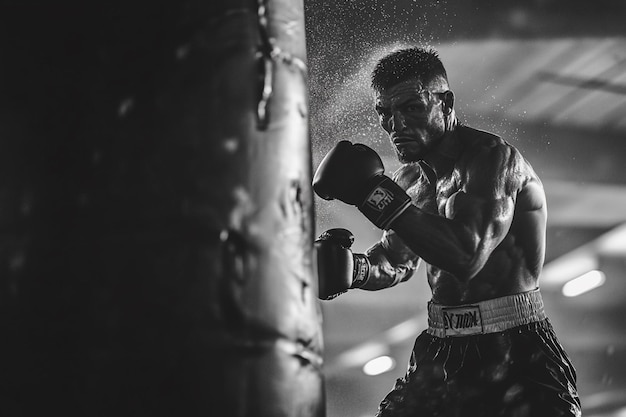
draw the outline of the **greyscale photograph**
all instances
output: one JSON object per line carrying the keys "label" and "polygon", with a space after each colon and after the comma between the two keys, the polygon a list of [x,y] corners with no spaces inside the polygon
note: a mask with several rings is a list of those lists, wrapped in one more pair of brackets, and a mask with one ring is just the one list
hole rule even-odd
{"label": "greyscale photograph", "polygon": [[190,0],[78,2],[74,1],[0,0],[0,388],[0,417],[626,417],[626,3],[618,0]]}

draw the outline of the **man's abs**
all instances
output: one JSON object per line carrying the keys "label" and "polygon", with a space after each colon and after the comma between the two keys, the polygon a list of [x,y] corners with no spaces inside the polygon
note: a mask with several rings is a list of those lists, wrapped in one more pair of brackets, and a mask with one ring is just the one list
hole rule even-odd
{"label": "man's abs", "polygon": [[492,254],[489,260],[477,275],[466,281],[461,280],[446,271],[431,265],[427,265],[427,278],[432,291],[434,302],[446,305],[458,305],[477,302],[532,290],[538,287],[537,276],[528,269],[526,260],[521,250],[514,247],[510,248],[500,245]]}

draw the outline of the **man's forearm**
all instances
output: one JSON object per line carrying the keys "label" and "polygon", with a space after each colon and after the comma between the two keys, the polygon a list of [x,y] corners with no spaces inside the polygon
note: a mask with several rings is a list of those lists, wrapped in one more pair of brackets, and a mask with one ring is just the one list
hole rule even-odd
{"label": "man's forearm", "polygon": [[370,264],[369,276],[365,284],[359,288],[372,291],[391,287],[403,281],[407,280],[413,275],[419,264],[419,259],[407,248],[396,249],[393,254],[389,252],[389,241],[383,241],[374,245],[367,251],[365,255],[368,259]]}

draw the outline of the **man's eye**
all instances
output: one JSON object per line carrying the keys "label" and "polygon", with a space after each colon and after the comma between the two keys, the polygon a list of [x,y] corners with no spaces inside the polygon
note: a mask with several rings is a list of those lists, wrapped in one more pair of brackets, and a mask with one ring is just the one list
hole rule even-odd
{"label": "man's eye", "polygon": [[405,107],[408,112],[418,112],[422,111],[422,106],[414,105],[409,105]]}

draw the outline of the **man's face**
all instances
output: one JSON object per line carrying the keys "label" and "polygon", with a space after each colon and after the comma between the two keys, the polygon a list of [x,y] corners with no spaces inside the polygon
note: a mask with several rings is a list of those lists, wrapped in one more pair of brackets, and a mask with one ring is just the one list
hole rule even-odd
{"label": "man's face", "polygon": [[428,89],[417,79],[410,79],[394,85],[377,93],[375,99],[376,110],[379,116],[380,125],[389,135],[400,162],[405,163],[422,159],[428,152],[434,148],[445,132],[446,128],[442,90],[433,88]]}

